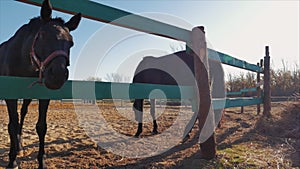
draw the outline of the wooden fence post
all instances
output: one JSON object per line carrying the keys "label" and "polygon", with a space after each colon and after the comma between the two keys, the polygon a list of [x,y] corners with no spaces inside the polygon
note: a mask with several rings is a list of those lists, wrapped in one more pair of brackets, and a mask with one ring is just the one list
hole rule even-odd
{"label": "wooden fence post", "polygon": [[206,119],[208,115],[211,103],[211,98],[209,82],[209,77],[207,51],[207,50],[204,27],[200,26],[201,27],[196,27],[192,29],[191,37],[192,41],[192,47],[194,59],[194,64],[195,78],[197,85],[196,91],[198,95],[196,106],[198,111],[199,129],[201,130],[203,127]]}
{"label": "wooden fence post", "polygon": [[201,154],[200,158],[211,159],[215,157],[216,153],[216,144],[214,132],[214,114],[211,110],[211,100],[212,102],[211,96],[209,78],[209,69],[207,51],[207,46],[205,36],[204,27],[196,27],[192,29],[191,38],[193,52],[194,62],[194,67],[196,83],[196,107],[198,110],[197,119],[198,117],[198,127],[200,131],[199,140],[200,144]]}
{"label": "wooden fence post", "polygon": [[271,112],[270,114],[271,108],[271,98],[270,81],[270,59],[269,50],[269,46],[266,46],[265,48],[265,52],[266,56],[264,58],[264,91],[264,96],[263,100],[264,104],[264,110],[263,115],[268,117],[271,116]]}
{"label": "wooden fence post", "polygon": [[[244,106],[241,106],[241,108],[240,113],[244,113]],[[241,96],[243,97],[241,98],[245,97],[245,92],[242,92]]]}
{"label": "wooden fence post", "polygon": [[[258,71],[257,74],[257,92],[256,90],[257,94],[257,98],[260,98],[261,94],[260,81],[260,71]],[[259,115],[261,111],[260,106],[260,104],[257,104],[257,115]],[[260,66],[261,68],[262,63],[262,59],[259,64],[258,62],[257,65],[258,66]]]}

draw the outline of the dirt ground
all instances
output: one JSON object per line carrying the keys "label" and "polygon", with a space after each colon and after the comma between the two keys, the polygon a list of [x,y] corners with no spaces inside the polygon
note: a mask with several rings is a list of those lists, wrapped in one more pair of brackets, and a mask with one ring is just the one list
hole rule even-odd
{"label": "dirt ground", "polygon": [[[199,159],[199,146],[197,143],[198,139],[193,139],[198,130],[195,125],[192,131],[191,138],[186,142],[182,144],[178,144],[164,153],[154,156],[139,158],[130,158],[115,154],[109,149],[105,149],[96,143],[91,138],[91,133],[86,132],[83,128],[84,122],[79,122],[78,119],[83,116],[75,112],[73,103],[61,103],[57,101],[53,101],[50,106],[47,119],[48,129],[46,137],[46,143],[45,150],[47,155],[46,160],[47,168],[115,168],[119,169],[152,168],[182,168],[186,169],[209,168],[300,168],[300,102],[292,102],[272,103],[272,118],[266,118],[261,115],[256,115],[256,106],[249,106],[244,108],[244,113],[240,114],[240,108],[234,108],[226,109],[221,128],[216,130],[217,141],[218,145],[217,158],[213,160],[207,161]],[[23,136],[23,144],[25,149],[22,154],[18,156],[18,162],[21,168],[37,168],[38,137],[35,131],[35,126],[37,119],[37,103],[32,103],[25,121]],[[124,117],[124,112],[129,116],[133,116],[130,106],[115,107],[110,104],[101,102],[98,105],[105,120],[117,132],[130,137],[134,135],[136,130],[137,125],[132,119]],[[9,140],[7,128],[8,120],[6,106],[0,103],[0,168],[5,168],[8,162]],[[174,107],[166,107],[163,113],[158,117],[158,128],[160,133],[167,131],[176,121],[179,115],[179,107],[183,111],[190,111],[190,108],[176,106]],[[142,135],[139,139],[151,137],[152,123],[145,123]],[[136,149],[151,147],[148,143],[140,141],[141,146]],[[88,104],[82,104],[81,107],[92,106]],[[87,117],[92,115],[85,114]]]}

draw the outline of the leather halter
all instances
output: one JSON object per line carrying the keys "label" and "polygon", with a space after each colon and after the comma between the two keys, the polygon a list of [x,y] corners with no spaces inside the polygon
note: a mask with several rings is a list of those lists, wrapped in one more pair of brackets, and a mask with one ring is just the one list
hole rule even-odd
{"label": "leather halter", "polygon": [[38,83],[38,84],[43,85],[43,73],[45,69],[46,66],[54,59],[59,56],[62,56],[66,58],[67,62],[69,62],[69,57],[67,53],[65,51],[61,50],[56,50],[49,55],[44,61],[42,61],[36,56],[34,48],[40,31],[35,35],[31,48],[30,55],[31,62],[33,67],[35,67],[36,70],[34,70],[39,72],[39,79],[31,84],[30,87]]}

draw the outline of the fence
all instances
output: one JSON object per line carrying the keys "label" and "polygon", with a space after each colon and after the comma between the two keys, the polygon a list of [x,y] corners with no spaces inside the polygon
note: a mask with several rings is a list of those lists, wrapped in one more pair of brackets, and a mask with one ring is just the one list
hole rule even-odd
{"label": "fence", "polygon": [[[164,85],[142,84],[111,83],[99,82],[75,81],[69,81],[59,90],[53,91],[37,85],[28,90],[28,85],[37,79],[31,78],[7,77],[0,77],[1,86],[0,87],[1,94],[0,99],[19,98],[34,98],[65,99],[107,99],[112,98],[119,99],[149,98],[149,95],[152,90],[157,89],[161,90],[165,93],[166,97],[171,99],[182,98],[192,98],[194,89],[190,86],[170,86]],[[187,30],[137,15],[121,10],[87,0],[76,0],[75,4],[73,0],[51,0],[53,8],[59,11],[72,14],[81,12],[84,17],[95,20],[120,26],[151,34],[186,42],[188,44],[192,43],[191,38],[192,31]],[[268,115],[270,111],[270,93],[269,60],[270,60],[268,48],[266,46],[266,55],[264,59],[264,71],[259,65],[251,64],[223,53],[209,49],[208,50],[208,57],[213,57],[216,53],[220,58],[222,63],[239,68],[255,72],[257,72],[259,78],[261,73],[264,73],[264,91],[263,98],[260,94],[255,98],[227,98],[226,101],[225,107],[236,107],[252,105],[264,103],[264,113]],[[74,85],[83,89],[90,87],[95,87],[94,93],[85,93],[84,90],[75,97],[72,93],[72,85],[74,88]],[[40,6],[43,0],[17,0],[19,1]],[[213,99],[214,109],[222,108],[221,103],[225,100]],[[132,19],[125,22],[116,19],[130,15]],[[156,95],[151,95],[155,98],[159,98],[162,96]],[[118,91],[114,91],[114,96],[111,92],[112,88]],[[204,97],[200,92],[200,97],[204,98]],[[257,90],[259,94],[260,86]],[[123,90],[129,87],[129,90]],[[128,91],[130,97],[128,98]]]}

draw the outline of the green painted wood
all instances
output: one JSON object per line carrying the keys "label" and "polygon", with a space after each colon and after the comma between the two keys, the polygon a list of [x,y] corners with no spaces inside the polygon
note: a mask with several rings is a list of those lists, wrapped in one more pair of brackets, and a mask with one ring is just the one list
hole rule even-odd
{"label": "green painted wood", "polygon": [[236,107],[248,106],[253,105],[262,104],[263,102],[262,98],[257,98],[246,97],[242,98],[232,98],[226,99],[226,101],[225,108]]}
{"label": "green painted wood", "polygon": [[241,95],[242,93],[249,92],[256,92],[257,90],[257,88],[247,88],[243,89],[239,90],[241,91],[233,92],[227,92],[226,95]]}
{"label": "green painted wood", "polygon": [[[98,82],[88,81],[70,81],[66,82],[62,88],[58,90],[50,90],[43,86],[36,85],[31,88],[28,87],[38,78],[29,78],[5,76],[0,76],[0,99],[51,99],[55,100],[68,99],[94,99],[98,100],[103,99],[146,99],[150,98],[163,99],[189,99],[193,98],[194,94],[193,87],[189,86],[181,86],[161,85],[134,83],[136,84],[124,83]],[[226,108],[231,107],[235,107],[251,105],[262,103],[262,98],[226,98]],[[213,99],[213,104],[215,109],[223,108],[224,104],[224,99]],[[154,92],[156,91],[162,91],[160,92]],[[164,92],[164,95],[160,94]]]}
{"label": "green painted wood", "polygon": [[[174,26],[131,13],[126,11],[111,7],[98,3],[86,0],[76,0],[76,4],[74,0],[51,0],[51,3],[54,9],[62,12],[74,14],[80,12],[82,13],[83,17],[103,22],[112,24],[139,31],[164,37],[186,42],[190,45],[190,37],[191,31]],[[232,66],[256,72],[262,72],[262,68],[254,64],[247,63],[247,62],[233,57],[229,55],[208,48],[208,57],[214,59],[219,60],[223,63]],[[43,0],[17,0],[25,3],[32,4],[40,6]],[[130,16],[130,19],[118,19],[123,17],[127,17]]]}
{"label": "green painted wood", "polygon": [[227,97],[229,95],[241,95],[243,93],[240,91],[236,92],[228,92],[226,93]]}
{"label": "green painted wood", "polygon": [[208,54],[209,58],[220,60],[223,64],[226,64],[235,67],[243,69],[250,71],[263,73],[263,69],[259,66],[255,64],[252,64],[242,60],[238,59],[227,54],[210,49],[208,49]]}
{"label": "green painted wood", "polygon": [[[29,89],[29,86],[38,78],[29,78],[5,76],[0,76],[0,99],[16,99],[20,98],[27,99],[54,99],[52,100],[71,99],[113,99],[154,98],[158,98],[165,99],[163,98],[176,99],[180,98],[185,99],[190,99],[193,95],[193,88],[190,86],[177,86],[165,85],[143,84],[116,83],[106,82],[80,81],[67,81],[61,89],[57,90],[50,90],[45,87],[38,84]],[[162,91],[160,92],[154,92],[156,91]],[[164,95],[160,94],[164,92]]]}
{"label": "green painted wood", "polygon": [[[262,98],[244,97],[241,97],[237,98],[226,98],[226,100],[224,99],[213,99],[213,105],[214,109],[218,109],[227,108],[235,107],[248,106],[253,105],[262,104],[263,102]],[[224,103],[225,100],[225,105]]]}
{"label": "green painted wood", "polygon": [[[51,0],[51,3],[54,9],[63,12],[73,14],[81,12],[84,17],[95,20],[136,30],[173,39],[187,42],[189,39],[190,31],[161,22],[154,20],[122,10],[108,6],[98,3],[86,0]],[[42,0],[16,0],[19,1],[39,6],[42,4]]]}
{"label": "green painted wood", "polygon": [[[17,98],[38,98],[43,99],[47,98],[52,99],[106,99],[113,98],[118,99],[149,98],[149,93],[155,89],[164,91],[166,97],[158,93],[150,96],[156,98],[191,98],[193,95],[193,91],[192,87],[182,86],[174,86],[143,84],[108,83],[102,82],[72,81],[68,81],[61,89],[53,91],[37,85],[31,88],[27,87],[37,79],[31,78],[0,77],[0,92],[1,90],[0,99]],[[50,0],[55,10],[73,14],[80,12],[87,18],[124,27],[144,32],[190,43],[190,31],[160,22],[124,11],[87,0],[76,0],[76,4],[71,0]],[[208,49],[208,56],[213,59],[220,59],[222,63],[251,71],[259,72],[263,72],[261,67],[254,65],[220,52]],[[262,103],[261,98],[247,99],[249,98],[242,98],[237,99],[226,99],[226,107],[236,107]],[[40,6],[42,1],[43,0],[17,0],[19,1]],[[213,102],[215,108],[221,107],[223,100],[214,99]],[[124,17],[131,16],[131,20],[118,20],[118,18]],[[182,91],[180,96],[180,91]]]}
{"label": "green painted wood", "polygon": [[257,90],[257,88],[244,88],[246,89],[241,89],[241,92],[256,92]]}

